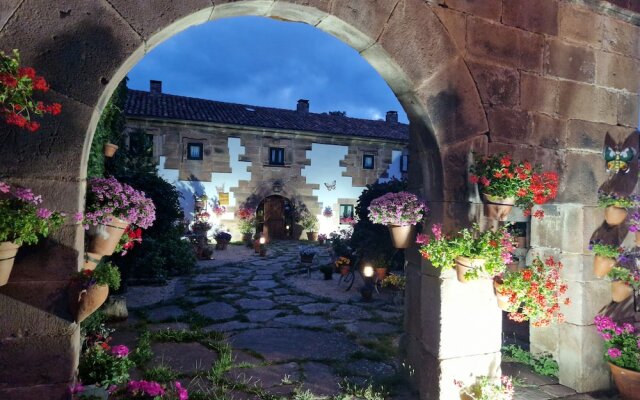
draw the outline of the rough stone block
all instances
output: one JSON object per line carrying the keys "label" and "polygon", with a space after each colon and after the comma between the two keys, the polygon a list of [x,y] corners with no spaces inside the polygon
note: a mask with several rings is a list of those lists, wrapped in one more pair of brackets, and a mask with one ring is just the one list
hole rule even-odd
{"label": "rough stone block", "polygon": [[491,108],[487,110],[490,133],[492,141],[496,141],[516,144],[526,142],[531,137],[533,125],[531,115],[526,111],[522,111],[511,108]]}
{"label": "rough stone block", "polygon": [[515,26],[533,32],[542,33],[552,35],[556,35],[558,30],[558,2],[555,0],[531,0],[524,2],[516,0],[504,0],[502,8],[502,22],[507,25]]}
{"label": "rough stone block", "polygon": [[[561,243],[563,252],[581,254],[585,245],[583,242],[584,234],[584,210],[583,206],[574,204],[563,204],[557,207],[560,209],[563,229],[562,229],[562,238]],[[539,223],[544,224],[545,218]]]}
{"label": "rough stone block", "polygon": [[519,103],[520,95],[520,77],[517,70],[509,68],[504,68],[493,65],[483,64],[469,61],[468,66],[478,87],[478,90],[483,103],[498,106],[514,106]]}
{"label": "rough stone block", "polygon": [[467,48],[469,53],[479,58],[492,60],[504,65],[520,68],[529,71],[542,72],[542,66],[544,43],[542,35],[527,32],[522,30],[488,22],[485,20],[473,17],[468,17],[467,22],[468,29],[467,40]]}
{"label": "rough stone block", "polygon": [[13,14],[21,3],[21,0],[9,0],[1,3],[0,6],[0,28],[2,28]]}
{"label": "rough stone block", "polygon": [[597,189],[607,178],[601,154],[583,154],[570,152],[566,154],[566,167],[563,175],[561,173],[561,181],[556,202],[565,203],[575,203],[589,205],[593,205],[597,204]]}
{"label": "rough stone block", "polygon": [[[45,307],[36,307],[23,304],[22,298],[15,298],[5,294],[4,291],[0,295],[0,310],[2,313],[0,316],[0,339],[28,337],[43,335],[52,337],[69,336],[78,328],[78,324],[70,323],[68,320],[51,315],[50,310]],[[20,309],[20,313],[15,311]],[[40,291],[44,290],[41,286]]]}
{"label": "rough stone block", "polygon": [[616,94],[603,88],[591,85],[566,81],[559,81],[559,88],[558,114],[565,117],[589,121],[616,124],[617,120],[617,114],[616,110],[617,100]]}
{"label": "rough stone block", "polygon": [[[451,207],[447,212],[447,217],[454,223],[467,216],[464,210],[469,207],[467,203],[475,186],[468,181],[468,167],[472,161],[470,156],[473,152],[481,154],[487,152],[487,137],[482,135],[451,145],[441,148],[441,156],[443,171],[443,184],[445,199]],[[448,223],[445,219],[443,222]],[[461,205],[464,209],[460,209]]]}
{"label": "rough stone block", "polygon": [[500,0],[485,0],[481,1],[469,0],[445,0],[444,2],[447,7],[456,10],[461,11],[484,18],[495,20],[500,20],[502,4]]}
{"label": "rough stone block", "polygon": [[[622,143],[634,130],[628,127],[622,127],[608,124],[596,123],[578,120],[571,120],[568,124],[568,137],[567,148],[585,151],[590,151],[600,153],[603,151],[605,143],[605,137],[608,133],[616,142]],[[598,164],[604,166],[604,159]]]}
{"label": "rough stone block", "polygon": [[617,89],[622,89],[634,94],[638,92],[639,87],[638,80],[638,76],[640,76],[640,60],[600,51],[596,53],[597,64],[596,77],[596,83],[600,85]]}
{"label": "rough stone block", "polygon": [[[412,315],[420,315],[422,311],[422,301],[420,264],[415,264],[411,263],[407,269],[407,282],[405,290],[405,316]],[[420,318],[405,318],[404,323],[405,332],[417,338],[421,337],[420,324]]]}
{"label": "rough stone block", "polygon": [[530,247],[559,248],[562,246],[562,238],[564,222],[560,207],[555,205],[544,205],[542,206],[536,207],[544,211],[544,219],[532,221],[532,225],[530,243]]}
{"label": "rough stone block", "polygon": [[640,27],[628,23],[615,18],[607,17],[603,17],[603,39],[602,46],[604,50],[620,53],[627,56],[636,58],[640,58],[640,48],[638,45],[638,37],[640,37]]}
{"label": "rough stone block", "polygon": [[559,332],[559,324],[554,324],[547,327],[530,327],[530,344],[532,353],[537,354],[546,352],[552,354],[557,361],[558,354]]}
{"label": "rough stone block", "polygon": [[547,40],[544,69],[546,74],[558,77],[579,81],[591,83],[595,81],[596,63],[596,58],[593,50],[583,46],[575,46],[554,38],[551,38]]}
{"label": "rough stone block", "polygon": [[618,125],[622,125],[630,127],[638,127],[638,110],[640,109],[640,105],[639,96],[635,94],[620,93],[618,94],[617,111],[617,121]]}
{"label": "rough stone block", "polygon": [[[586,282],[568,281],[568,286],[567,295],[571,300],[571,304],[567,306],[561,304],[561,312],[565,315],[567,323],[575,325],[587,326],[592,324],[594,316],[604,307],[611,302],[611,294],[610,281],[601,279]],[[591,269],[592,264],[584,265],[585,269]]]}
{"label": "rough stone block", "polygon": [[459,51],[465,51],[466,47],[466,14],[449,8],[441,7],[433,7],[433,10],[436,14],[453,40]]}
{"label": "rough stone block", "polygon": [[[558,22],[558,36],[567,40],[575,42],[585,43],[597,48],[601,48],[603,36],[603,21],[604,17],[586,9],[580,8],[573,4],[567,3],[563,3],[559,5]],[[584,28],[589,26],[589,30]]]}
{"label": "rough stone block", "polygon": [[273,18],[288,21],[303,22],[312,26],[315,26],[320,20],[326,16],[330,8],[330,0],[295,0],[297,1],[276,2],[270,10],[267,15]]}
{"label": "rough stone block", "polygon": [[32,386],[17,388],[0,389],[0,398],[5,399],[40,399],[63,400],[67,400],[69,397],[69,388],[70,382],[60,384]]}
{"label": "rough stone block", "polygon": [[532,114],[533,122],[533,133],[527,140],[527,142],[533,145],[538,145],[545,148],[556,149],[562,149],[566,147],[567,141],[567,121],[549,116],[544,114],[534,113]]}
{"label": "rough stone block", "polygon": [[558,361],[560,365],[559,378],[560,383],[574,389],[578,392],[586,392],[609,388],[610,384],[609,370],[603,359],[603,342],[594,326],[581,326],[565,323],[560,326],[560,335],[563,339],[558,352]]}
{"label": "rough stone block", "polygon": [[526,110],[536,111],[547,114],[554,114],[557,108],[559,84],[557,80],[542,77],[537,75],[522,73],[521,78],[520,97],[521,107]]}

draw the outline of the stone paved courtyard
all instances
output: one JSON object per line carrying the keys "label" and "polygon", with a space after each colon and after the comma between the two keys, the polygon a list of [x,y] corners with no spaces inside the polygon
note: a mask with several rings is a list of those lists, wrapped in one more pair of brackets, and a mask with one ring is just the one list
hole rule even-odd
{"label": "stone paved courtyard", "polygon": [[[195,273],[191,277],[175,279],[166,287],[132,287],[126,295],[131,317],[127,321],[111,324],[116,330],[112,344],[124,344],[142,349],[135,356],[144,360],[144,368],[133,372],[132,377],[159,380],[180,379],[188,388],[192,399],[245,399],[312,398],[304,395],[330,396],[342,393],[353,393],[372,384],[376,391],[385,391],[391,399],[417,399],[418,395],[409,391],[406,381],[411,372],[397,358],[402,329],[403,309],[401,299],[384,290],[369,303],[362,302],[358,288],[363,284],[359,275],[352,290],[346,291],[347,284],[338,284],[339,275],[334,274],[332,281],[324,281],[317,267],[330,262],[328,247],[321,247],[308,276],[306,267],[299,263],[297,242],[283,242],[270,245],[268,257],[258,257],[251,249],[236,245],[215,253],[215,260],[199,262]],[[612,395],[576,395],[574,391],[558,384],[557,380],[537,375],[520,364],[503,362],[503,372],[518,378],[517,399],[537,400],[561,398],[580,399],[617,399]]]}

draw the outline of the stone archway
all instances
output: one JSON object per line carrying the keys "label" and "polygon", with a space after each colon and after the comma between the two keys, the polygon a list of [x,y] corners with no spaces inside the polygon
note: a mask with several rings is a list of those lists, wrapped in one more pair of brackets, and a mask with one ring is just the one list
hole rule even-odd
{"label": "stone archway", "polygon": [[[64,114],[56,119],[46,119],[37,136],[6,128],[0,136],[0,177],[46,194],[47,206],[72,213],[82,209],[88,151],[100,113],[116,84],[144,54],[166,38],[190,26],[223,17],[254,15],[307,23],[333,35],[356,49],[386,79],[411,119],[411,159],[411,186],[431,202],[432,221],[442,221],[447,228],[467,224],[477,213],[465,179],[468,151],[507,151],[552,163],[576,179],[563,181],[561,201],[572,206],[551,208],[553,218],[537,228],[541,234],[533,237],[535,245],[565,257],[577,282],[591,277],[582,277],[584,246],[545,235],[556,223],[578,215],[585,224],[597,214],[590,208],[596,201],[580,187],[605,179],[596,168],[597,141],[611,125],[621,130],[637,126],[637,97],[632,77],[640,58],[637,52],[637,15],[598,1],[586,6],[574,1],[547,0],[527,3],[493,0],[487,2],[411,0],[385,1],[332,0],[158,1],[99,0],[52,6],[37,0],[12,0],[0,7],[0,49],[20,48],[24,63],[35,67],[53,86],[45,100],[63,103]],[[0,338],[4,339],[0,365],[13,367],[0,370],[0,395],[12,398],[63,397],[77,363],[79,331],[66,312],[65,286],[70,273],[77,271],[82,252],[83,232],[78,225],[68,225],[53,237],[56,244],[39,246],[17,262],[10,284],[0,289]],[[457,287],[449,275],[424,267],[416,253],[412,253],[407,298],[409,317],[405,323],[410,364],[416,371],[423,398],[453,398],[452,378],[494,372],[499,366],[499,312],[486,306],[492,301],[489,286]],[[600,363],[583,350],[577,357],[559,352],[562,382],[584,391],[608,385],[604,378],[588,379],[599,373]],[[594,340],[589,328],[592,309],[569,316],[571,324],[563,328],[564,336],[582,344]],[[586,21],[599,28],[586,35],[575,27]],[[606,31],[620,41],[603,41]],[[473,341],[465,330],[473,324]],[[588,296],[581,285],[577,297]]]}

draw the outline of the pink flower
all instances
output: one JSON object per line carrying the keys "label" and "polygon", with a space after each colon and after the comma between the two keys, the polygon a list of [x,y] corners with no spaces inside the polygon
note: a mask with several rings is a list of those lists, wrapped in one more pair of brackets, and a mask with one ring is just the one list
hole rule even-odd
{"label": "pink flower", "polygon": [[422,234],[417,234],[416,241],[417,244],[427,244],[429,241],[429,236],[425,234],[421,233]]}
{"label": "pink flower", "polygon": [[0,182],[0,192],[3,193],[9,193],[10,189],[10,186],[7,184],[1,181]]}
{"label": "pink flower", "polygon": [[84,218],[84,214],[82,212],[79,212],[75,213],[73,218],[75,222],[81,222]]}
{"label": "pink flower", "polygon": [[36,213],[37,217],[43,219],[48,219],[52,216],[53,212],[45,208],[39,208]]}
{"label": "pink flower", "polygon": [[434,224],[431,229],[436,239],[437,240],[441,240],[442,236],[442,225],[440,224]]}
{"label": "pink flower", "polygon": [[75,394],[82,393],[85,389],[81,382],[78,382],[73,385],[69,387],[69,390],[70,394]]}
{"label": "pink flower", "polygon": [[111,348],[111,354],[117,357],[117,358],[121,358],[126,357],[129,353],[129,349],[124,345],[116,345]]}
{"label": "pink flower", "polygon": [[176,391],[178,395],[179,400],[188,400],[188,393],[185,387],[184,389],[180,383],[181,382],[176,381],[174,384]]}
{"label": "pink flower", "polygon": [[609,356],[610,357],[614,359],[620,357],[622,354],[621,350],[616,348],[609,348],[607,352]]}
{"label": "pink flower", "polygon": [[140,381],[130,381],[127,386],[127,390],[131,393],[135,395],[146,395],[151,397],[164,395],[165,391],[159,383],[151,381],[146,381],[142,380]]}

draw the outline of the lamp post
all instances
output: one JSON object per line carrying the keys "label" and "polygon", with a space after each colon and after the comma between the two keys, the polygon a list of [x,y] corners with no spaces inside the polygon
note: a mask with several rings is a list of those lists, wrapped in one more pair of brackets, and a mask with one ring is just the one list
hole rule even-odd
{"label": "lamp post", "polygon": [[374,270],[371,265],[366,265],[363,269],[364,285],[361,289],[361,293],[363,301],[368,302],[372,301],[372,295],[374,287],[374,280],[373,282]]}
{"label": "lamp post", "polygon": [[259,255],[262,257],[266,256],[267,249],[266,248],[266,241],[265,237],[260,237],[259,242],[260,249],[259,251]]}

